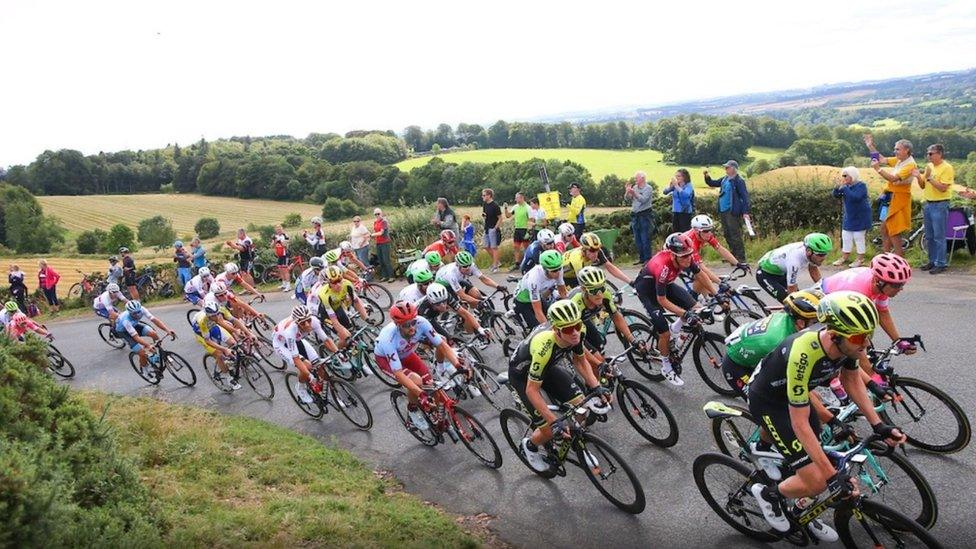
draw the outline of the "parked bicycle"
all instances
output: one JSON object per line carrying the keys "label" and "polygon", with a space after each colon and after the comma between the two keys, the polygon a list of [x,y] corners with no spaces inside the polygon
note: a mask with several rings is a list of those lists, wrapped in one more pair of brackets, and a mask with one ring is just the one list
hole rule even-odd
{"label": "parked bicycle", "polygon": [[107,284],[103,274],[99,273],[91,273],[87,274],[77,269],[75,271],[83,276],[82,280],[74,284],[69,288],[67,296],[70,299],[90,300],[102,293]]}

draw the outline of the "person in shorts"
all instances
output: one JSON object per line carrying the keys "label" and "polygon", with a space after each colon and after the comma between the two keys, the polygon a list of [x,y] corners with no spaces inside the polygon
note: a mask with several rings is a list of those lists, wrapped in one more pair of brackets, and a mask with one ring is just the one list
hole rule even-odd
{"label": "person in shorts", "polygon": [[482,215],[485,221],[485,233],[483,239],[484,246],[492,258],[492,263],[490,267],[490,272],[496,272],[499,266],[499,247],[501,239],[500,232],[500,224],[502,217],[502,210],[494,200],[494,194],[493,190],[489,188],[485,188],[482,192],[482,197],[484,202]]}

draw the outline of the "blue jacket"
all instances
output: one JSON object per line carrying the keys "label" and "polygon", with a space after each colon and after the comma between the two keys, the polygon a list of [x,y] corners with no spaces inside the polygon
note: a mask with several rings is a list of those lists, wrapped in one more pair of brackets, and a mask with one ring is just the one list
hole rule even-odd
{"label": "blue jacket", "polygon": [[866,184],[859,181],[849,185],[840,185],[833,190],[833,197],[843,198],[843,230],[850,231],[862,231],[870,229],[872,224],[872,213]]}
{"label": "blue jacket", "polygon": [[[738,216],[749,213],[750,209],[749,194],[745,182],[739,174],[737,174],[731,181],[731,190],[732,194],[731,209],[731,213]],[[706,184],[711,187],[721,188],[722,184],[726,177],[718,180],[714,180],[710,177],[706,175],[704,179]]]}
{"label": "blue jacket", "polygon": [[693,186],[690,182],[685,184],[682,189],[675,189],[669,186],[664,190],[664,194],[672,194],[672,211],[676,213],[694,213],[694,191]]}

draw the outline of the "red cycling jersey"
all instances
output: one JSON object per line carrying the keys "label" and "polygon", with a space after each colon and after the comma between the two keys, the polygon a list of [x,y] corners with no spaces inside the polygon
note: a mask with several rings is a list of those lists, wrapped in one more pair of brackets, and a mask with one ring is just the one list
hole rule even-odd
{"label": "red cycling jersey", "polygon": [[442,259],[449,255],[454,256],[460,251],[457,245],[446,245],[442,240],[438,240],[425,248],[423,252],[425,254],[431,251],[435,251],[439,253]]}
{"label": "red cycling jersey", "polygon": [[[642,268],[637,278],[643,278],[648,277],[654,279],[656,295],[662,296],[666,294],[666,289],[668,285],[676,280],[681,272],[680,268],[674,260],[674,257],[670,251],[666,250],[662,250],[654,255]],[[700,273],[699,262],[693,258],[691,265],[687,269],[692,275]]]}
{"label": "red cycling jersey", "polygon": [[719,247],[719,242],[715,235],[712,231],[706,233],[702,233],[694,229],[691,229],[682,234],[691,239],[694,251],[694,262],[698,264],[701,260],[700,252],[704,244],[707,244],[714,248]]}

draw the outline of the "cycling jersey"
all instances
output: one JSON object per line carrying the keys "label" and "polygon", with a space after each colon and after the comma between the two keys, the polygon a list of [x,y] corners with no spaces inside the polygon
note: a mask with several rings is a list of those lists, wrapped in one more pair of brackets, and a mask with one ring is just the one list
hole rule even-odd
{"label": "cycling jersey", "polygon": [[[301,354],[298,348],[298,344],[306,334],[302,333],[299,328],[298,323],[289,317],[281,321],[275,326],[272,337],[272,346],[282,359],[290,363],[293,362],[294,357]],[[324,330],[320,321],[313,316],[311,319],[312,333],[316,334],[321,341],[328,341],[328,336]],[[314,358],[309,357],[309,361],[314,361]]]}
{"label": "cycling jersey", "polygon": [[[35,332],[41,328],[40,325],[29,318],[21,312],[18,312],[11,316],[9,321],[6,326],[6,334],[12,339],[16,340],[21,338],[28,332]],[[16,324],[21,317],[25,322],[19,329]]]}
{"label": "cycling jersey", "polygon": [[424,298],[425,296],[424,292],[420,290],[417,284],[413,283],[403,288],[399,293],[397,297],[397,301],[408,301],[416,304]]}
{"label": "cycling jersey", "polygon": [[11,319],[13,315],[3,308],[0,312],[0,328],[6,328]]}
{"label": "cycling jersey", "polygon": [[119,334],[126,334],[133,337],[139,334],[140,331],[136,328],[141,321],[152,322],[155,318],[148,309],[142,308],[142,314],[138,320],[132,318],[131,313],[127,310],[118,316],[115,323],[114,331]]}
{"label": "cycling jersey", "polygon": [[326,284],[318,278],[315,283],[312,285],[310,290],[306,292],[306,305],[314,314],[319,314],[321,303],[319,295],[320,291]]}
{"label": "cycling jersey", "polygon": [[836,375],[840,369],[857,370],[858,366],[856,360],[845,356],[839,359],[831,359],[827,357],[820,343],[819,332],[813,328],[799,332],[788,337],[764,358],[757,367],[749,381],[749,394],[750,402],[760,400],[768,404],[801,407],[809,405],[809,389],[826,384]]}
{"label": "cycling jersey", "polygon": [[229,290],[236,283],[242,283],[243,281],[242,275],[238,273],[234,275],[229,275],[225,272],[220,272],[214,279],[215,282],[219,281],[224,283]]}
{"label": "cycling jersey", "polygon": [[695,263],[701,262],[701,257],[700,252],[705,243],[714,248],[719,247],[719,242],[713,231],[704,233],[694,229],[690,229],[682,234],[690,239],[693,246],[693,254]]}
{"label": "cycling jersey", "polygon": [[874,283],[874,275],[871,267],[859,267],[841,271],[833,275],[821,279],[816,286],[825,294],[844,290],[858,292],[868,297],[876,306],[879,311],[889,311],[889,296],[880,291]]}
{"label": "cycling jersey", "polygon": [[318,296],[320,303],[330,315],[334,315],[339,310],[344,310],[347,306],[351,305],[355,297],[355,289],[353,285],[349,280],[343,279],[339,289],[334,290],[331,284],[323,283],[321,287],[318,291]]}
{"label": "cycling jersey", "polygon": [[544,249],[541,243],[537,241],[533,241],[526,249],[519,267],[521,272],[524,274],[527,272],[538,263],[540,255]]}
{"label": "cycling jersey", "polygon": [[575,248],[563,254],[563,270],[566,278],[576,279],[576,273],[584,267],[592,265],[599,266],[606,264],[609,260],[605,252],[601,247],[598,251],[596,259],[592,261],[586,256],[583,248]]}
{"label": "cycling jersey", "polygon": [[410,263],[407,268],[405,272],[405,276],[411,281],[413,276],[417,271],[424,269],[429,269],[432,273],[436,271],[430,267],[425,258],[420,258]]}
{"label": "cycling jersey", "polygon": [[[191,319],[191,327],[196,335],[206,338],[207,334],[211,333],[212,328],[219,327],[216,321],[211,320],[205,311],[198,311]],[[226,321],[231,322],[234,318],[230,312],[224,305],[218,308],[218,314]]]}
{"label": "cycling jersey", "polygon": [[562,272],[554,279],[548,276],[547,271],[540,265],[536,265],[521,278],[516,289],[516,301],[523,303],[540,302],[544,299],[558,286],[565,285],[564,277]]}
{"label": "cycling jersey", "polygon": [[107,316],[108,311],[116,311],[115,304],[121,300],[122,300],[122,296],[120,292],[113,300],[109,291],[105,291],[93,299],[93,309],[98,313],[103,312],[107,314],[101,316]]}
{"label": "cycling jersey", "polygon": [[582,320],[585,322],[605,312],[608,316],[617,313],[617,308],[614,302],[612,292],[607,288],[603,289],[601,302],[595,306],[591,306],[586,303],[585,295],[582,289],[578,287],[572,290],[568,295],[568,299],[574,301],[582,313]]}
{"label": "cycling jersey", "polygon": [[534,329],[518,346],[509,361],[510,371],[510,378],[514,377],[524,385],[525,380],[542,382],[553,368],[549,368],[570,354],[581,356],[585,353],[581,337],[579,343],[572,347],[560,347],[555,341],[555,333],[548,324],[543,324]]}
{"label": "cycling jersey", "polygon": [[466,279],[470,277],[481,277],[482,274],[475,264],[471,264],[469,274],[465,275],[460,271],[460,267],[455,263],[450,263],[439,268],[435,276],[435,280],[442,283],[457,293],[463,286],[462,281],[466,282]]}
{"label": "cycling jersey", "polygon": [[739,365],[750,369],[755,368],[764,357],[788,337],[796,332],[793,319],[785,312],[777,312],[767,317],[750,322],[739,327],[724,340],[727,346],[726,355]]}
{"label": "cycling jersey", "polygon": [[[666,295],[667,286],[676,280],[682,271],[678,266],[672,253],[666,249],[657,253],[648,261],[644,265],[638,275],[638,279],[652,279],[655,285],[655,294],[659,296]],[[697,274],[700,270],[699,262],[693,259],[691,264],[685,271],[693,275]]]}
{"label": "cycling jersey", "polygon": [[198,274],[190,279],[184,286],[184,293],[188,295],[195,295],[202,297],[208,293],[213,279],[212,277],[207,277],[207,279]]}
{"label": "cycling jersey", "polygon": [[448,245],[439,240],[429,245],[423,250],[423,254],[433,251],[438,252],[442,259],[447,257],[456,255],[459,251],[458,245]]}
{"label": "cycling jersey", "polygon": [[319,277],[319,273],[314,268],[310,267],[306,269],[297,277],[295,287],[296,296],[306,294],[315,284]]}
{"label": "cycling jersey", "polygon": [[806,253],[806,245],[802,242],[794,242],[767,252],[759,259],[759,269],[768,274],[786,277],[787,286],[796,286],[800,269],[809,265],[809,260]]}
{"label": "cycling jersey", "polygon": [[562,253],[564,253],[569,250],[571,250],[580,246],[580,244],[575,235],[570,235],[566,241],[561,234],[557,234],[555,241],[555,248]]}
{"label": "cycling jersey", "polygon": [[426,318],[418,317],[415,334],[408,340],[403,337],[397,325],[393,323],[387,324],[380,332],[376,340],[374,354],[379,358],[384,358],[392,372],[402,369],[401,359],[413,354],[418,343],[425,342],[435,347],[443,343],[443,338],[435,332],[431,324]]}

